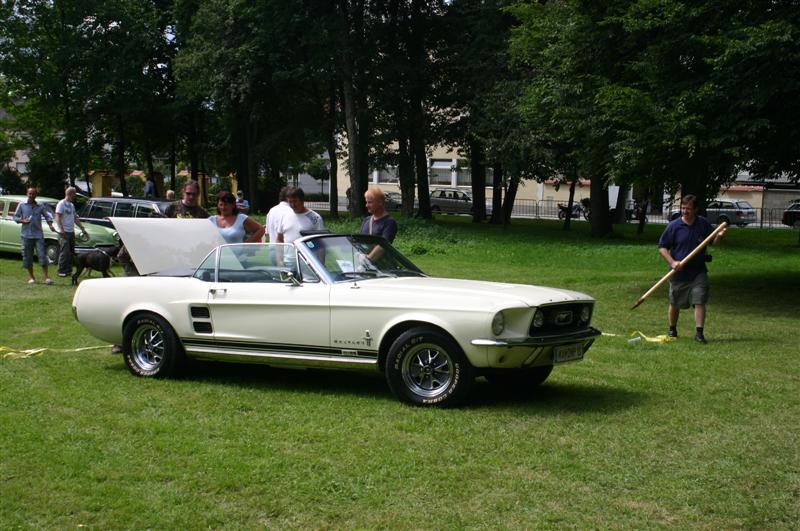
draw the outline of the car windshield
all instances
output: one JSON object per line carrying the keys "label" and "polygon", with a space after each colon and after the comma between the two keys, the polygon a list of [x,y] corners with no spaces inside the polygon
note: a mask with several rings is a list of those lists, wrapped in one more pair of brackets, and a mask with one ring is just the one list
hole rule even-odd
{"label": "car windshield", "polygon": [[739,208],[746,209],[753,209],[752,205],[747,201],[737,201],[736,204]]}
{"label": "car windshield", "polygon": [[339,282],[384,277],[415,276],[424,276],[421,270],[381,238],[362,235],[329,235],[306,240],[301,242],[321,268],[325,270],[334,281]]}

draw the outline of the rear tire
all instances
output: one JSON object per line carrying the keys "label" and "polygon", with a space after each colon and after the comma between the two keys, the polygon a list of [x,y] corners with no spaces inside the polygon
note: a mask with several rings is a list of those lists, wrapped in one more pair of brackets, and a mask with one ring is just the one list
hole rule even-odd
{"label": "rear tire", "polygon": [[467,396],[474,380],[474,369],[466,359],[459,346],[452,340],[440,332],[427,327],[418,327],[409,330],[398,337],[391,346],[386,362],[385,374],[388,385],[397,398],[401,401],[421,406],[437,406],[444,407],[456,405]]}
{"label": "rear tire", "polygon": [[125,364],[132,374],[143,377],[165,378],[177,374],[185,359],[185,353],[173,329],[166,320],[156,314],[146,313],[135,316],[125,325],[123,333],[123,348]]}

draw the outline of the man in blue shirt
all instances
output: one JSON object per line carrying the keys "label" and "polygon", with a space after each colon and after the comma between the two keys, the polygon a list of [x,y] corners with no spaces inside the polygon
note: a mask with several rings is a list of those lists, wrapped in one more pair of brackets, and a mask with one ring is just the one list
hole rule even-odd
{"label": "man in blue shirt", "polygon": [[46,253],[44,237],[41,221],[44,217],[51,230],[55,230],[53,224],[53,216],[47,206],[36,202],[37,192],[36,187],[28,187],[27,192],[27,202],[19,204],[13,218],[16,223],[21,224],[21,235],[23,266],[28,270],[29,276],[28,284],[36,283],[33,271],[33,256],[34,246],[36,246],[39,262],[42,268],[45,284],[54,284],[48,275],[48,259]]}
{"label": "man in blue shirt", "polygon": [[[693,304],[696,327],[695,341],[706,343],[704,335],[704,326],[709,288],[705,248],[687,263],[680,263],[688,255],[714,231],[706,218],[697,216],[696,196],[688,195],[681,200],[681,217],[668,224],[659,241],[659,252],[670,267],[675,273],[670,280],[668,321],[669,325],[668,337],[677,337],[677,326],[680,310],[689,308]],[[723,229],[717,234],[712,243],[718,246],[726,231]]]}

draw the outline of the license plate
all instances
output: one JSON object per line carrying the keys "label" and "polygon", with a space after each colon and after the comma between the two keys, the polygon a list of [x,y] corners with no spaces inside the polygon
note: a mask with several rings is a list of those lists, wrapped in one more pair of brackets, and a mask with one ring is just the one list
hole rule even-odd
{"label": "license plate", "polygon": [[583,359],[583,350],[581,342],[576,344],[555,347],[553,351],[553,363],[560,363],[579,360]]}

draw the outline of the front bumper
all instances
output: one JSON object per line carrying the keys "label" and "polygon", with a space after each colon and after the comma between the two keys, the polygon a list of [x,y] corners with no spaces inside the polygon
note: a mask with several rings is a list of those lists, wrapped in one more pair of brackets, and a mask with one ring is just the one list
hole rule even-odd
{"label": "front bumper", "polygon": [[558,362],[554,359],[554,351],[557,347],[573,345],[580,345],[582,354],[587,351],[601,333],[598,329],[590,328],[574,333],[539,337],[486,339],[480,338],[471,340],[471,344],[476,347],[485,347],[487,368],[526,368],[538,366],[551,365]]}
{"label": "front bumper", "polygon": [[484,338],[472,339],[471,344],[477,346],[502,347],[530,347],[553,346],[579,342],[588,339],[593,339],[601,335],[600,331],[590,326],[588,329],[569,334],[546,336],[539,337],[483,339]]}

